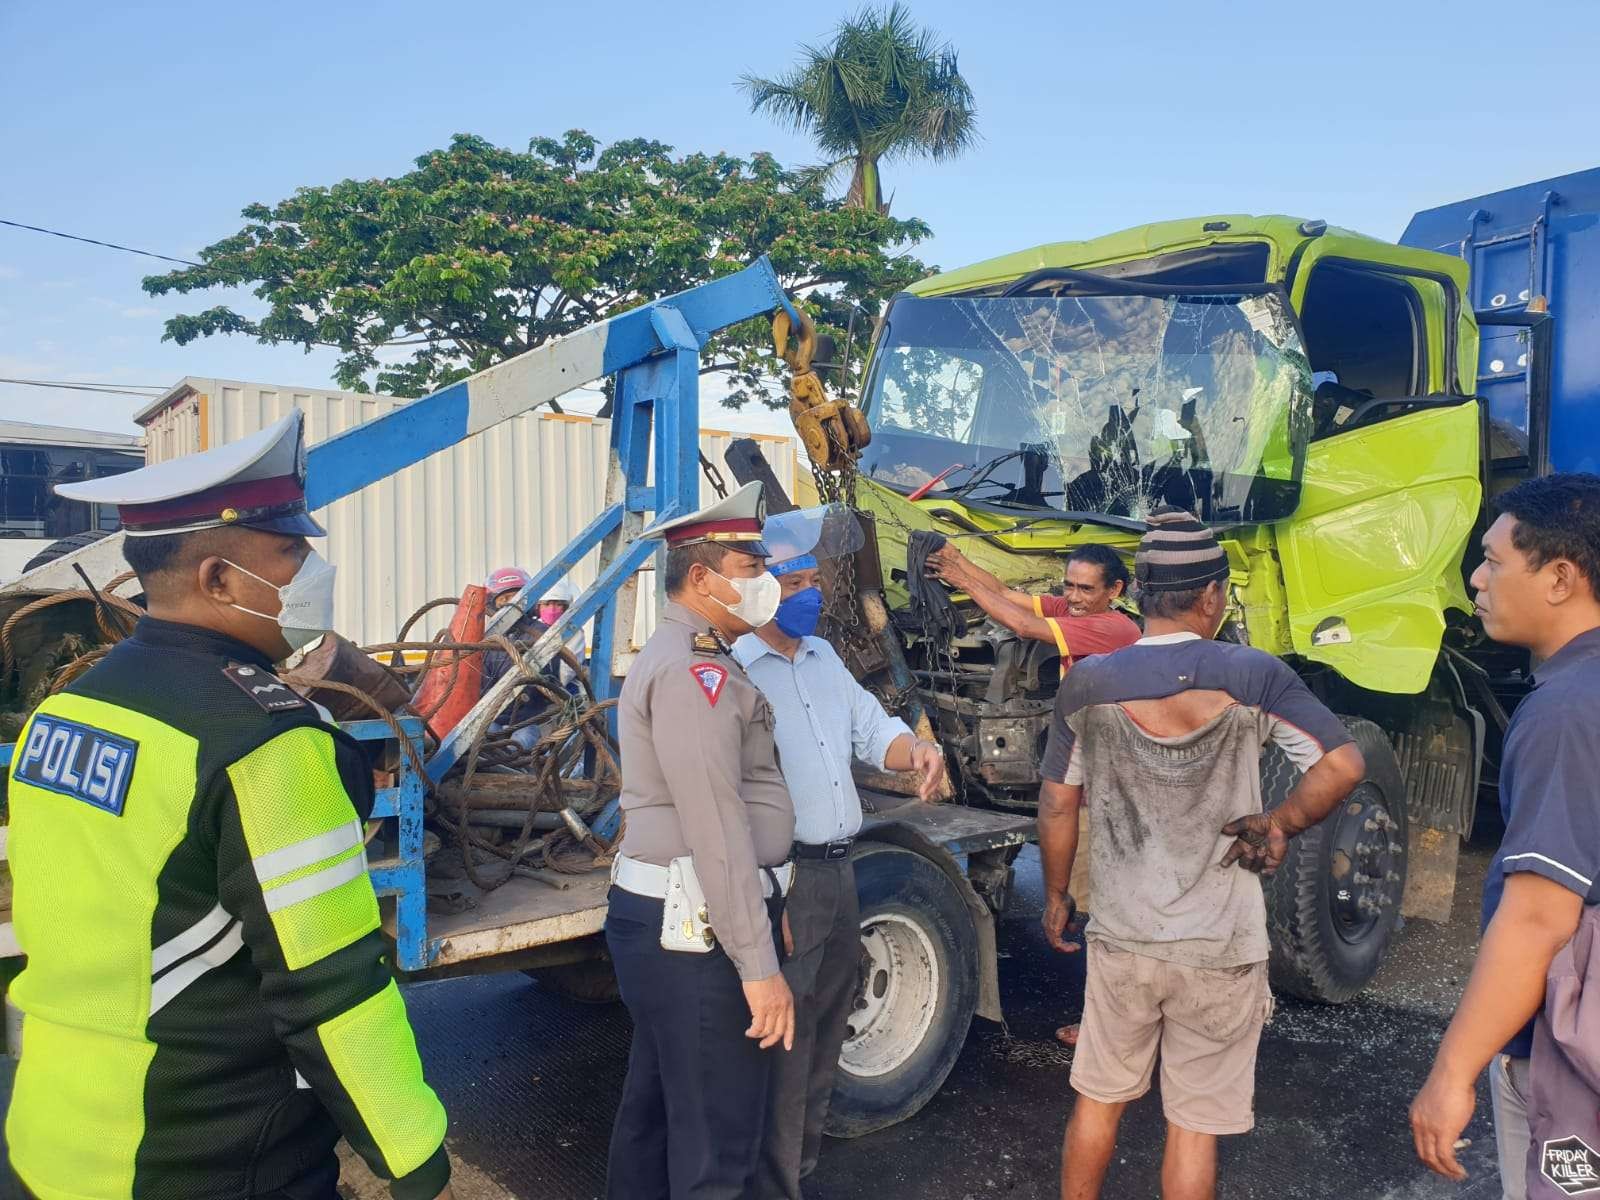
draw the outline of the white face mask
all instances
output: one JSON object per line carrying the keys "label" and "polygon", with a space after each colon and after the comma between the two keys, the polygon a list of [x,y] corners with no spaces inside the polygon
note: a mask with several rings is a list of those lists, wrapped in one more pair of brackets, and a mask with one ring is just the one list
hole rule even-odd
{"label": "white face mask", "polygon": [[735,589],[741,599],[731,606],[714,596],[710,597],[734,615],[754,628],[767,624],[776,613],[781,600],[782,589],[777,579],[767,572],[752,578],[730,579],[712,570],[711,573]]}
{"label": "white face mask", "polygon": [[276,615],[264,614],[237,604],[231,606],[256,617],[278,623],[291,650],[299,650],[332,630],[336,568],[312,549],[291,580],[281,587],[226,559],[230,566],[274,589],[279,596],[281,608]]}

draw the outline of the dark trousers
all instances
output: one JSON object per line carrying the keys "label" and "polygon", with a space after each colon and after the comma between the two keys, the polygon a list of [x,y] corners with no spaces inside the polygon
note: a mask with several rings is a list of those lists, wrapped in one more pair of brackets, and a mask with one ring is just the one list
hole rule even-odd
{"label": "dark trousers", "polygon": [[294,1182],[282,1188],[260,1195],[256,1200],[339,1200],[338,1182],[340,1173],[340,1164],[338,1158],[331,1155],[326,1161]]}
{"label": "dark trousers", "polygon": [[627,1075],[612,1134],[607,1167],[608,1200],[742,1200],[751,1193],[767,1114],[769,1073],[782,1047],[762,1052],[756,1040],[744,1036],[752,1018],[736,970],[720,946],[707,954],[667,951],[660,946],[662,902],[612,888],[604,933],[624,1000],[634,1025]]}
{"label": "dark trousers", "polygon": [[760,1200],[801,1200],[801,1180],[815,1169],[847,1020],[859,983],[861,953],[858,904],[853,867],[848,859],[832,861],[799,859],[786,907],[795,950],[782,969],[796,1000],[796,1037],[792,1052],[779,1055],[771,1073],[769,1114],[755,1196]]}

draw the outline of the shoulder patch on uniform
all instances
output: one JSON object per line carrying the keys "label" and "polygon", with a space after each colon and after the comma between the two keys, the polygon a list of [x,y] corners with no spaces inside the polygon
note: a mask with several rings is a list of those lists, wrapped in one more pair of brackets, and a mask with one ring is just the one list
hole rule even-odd
{"label": "shoulder patch on uniform", "polygon": [[47,713],[39,713],[34,718],[13,772],[17,781],[79,800],[118,817],[122,814],[139,745],[131,739]]}
{"label": "shoulder patch on uniform", "polygon": [[711,706],[715,707],[728,677],[728,669],[717,664],[699,663],[689,666],[690,673],[706,696]]}
{"label": "shoulder patch on uniform", "polygon": [[223,673],[261,708],[268,712],[277,712],[304,706],[306,702],[304,698],[270,672],[256,667],[235,664],[225,668]]}
{"label": "shoulder patch on uniform", "polygon": [[714,654],[719,655],[727,652],[727,646],[715,634],[694,634],[692,640],[692,652],[699,654]]}

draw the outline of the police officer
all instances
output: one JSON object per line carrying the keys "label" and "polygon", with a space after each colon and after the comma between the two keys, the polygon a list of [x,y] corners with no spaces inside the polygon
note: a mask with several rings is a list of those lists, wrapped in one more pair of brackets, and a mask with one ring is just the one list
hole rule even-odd
{"label": "police officer", "polygon": [[605,936],[634,1028],[628,1072],[610,1146],[607,1190],[612,1200],[735,1200],[751,1194],[764,1127],[773,1059],[793,1045],[795,1018],[792,996],[779,967],[781,896],[792,873],[793,807],[775,759],[772,710],[729,653],[729,642],[770,620],[778,603],[778,583],[765,571],[760,485],[752,482],[722,502],[654,529],[667,543],[665,581],[668,598],[657,629],[630,669],[620,697],[619,722],[625,827],[609,899]]}
{"label": "police officer", "polygon": [[22,732],[11,767],[9,844],[16,933],[27,963],[11,991],[23,1014],[23,1048],[5,1128],[12,1168],[39,1200],[239,1200],[334,1200],[341,1132],[401,1200],[449,1196],[444,1109],[424,1080],[404,1004],[390,971],[363,847],[363,822],[372,804],[371,771],[359,747],[276,677],[272,666],[331,627],[333,570],[305,540],[325,532],[306,512],[301,417],[298,411],[265,431],[230,445],[111,478],[61,486],[61,496],[117,506],[127,535],[123,552],[143,584],[149,615],[95,667],[41,705]]}

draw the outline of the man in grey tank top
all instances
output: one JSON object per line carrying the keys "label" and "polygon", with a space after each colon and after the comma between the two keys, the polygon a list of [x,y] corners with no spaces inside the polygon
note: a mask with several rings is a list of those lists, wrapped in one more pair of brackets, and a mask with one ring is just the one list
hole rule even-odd
{"label": "man in grey tank top", "polygon": [[[1062,1195],[1067,1200],[1098,1198],[1125,1105],[1149,1091],[1159,1052],[1162,1101],[1168,1124],[1162,1188],[1164,1200],[1206,1200],[1215,1194],[1216,1136],[1247,1132],[1253,1125],[1254,1066],[1261,1029],[1272,1008],[1266,975],[1268,939],[1260,874],[1270,874],[1283,860],[1288,838],[1319,822],[1361,781],[1365,763],[1340,721],[1315,698],[1287,665],[1263,651],[1213,640],[1227,612],[1228,559],[1208,529],[1188,513],[1165,509],[1153,516],[1136,558],[1136,594],[1146,620],[1145,637],[1127,649],[1077,664],[1059,691],[1042,772],[1039,826],[1046,890],[1045,931],[1053,946],[1063,950],[1080,805],[1087,805],[1095,902],[1086,932],[1088,957],[1085,1010],[1070,1082],[1079,1094],[1064,1138]],[[1262,812],[1258,759],[1270,740],[1306,772],[1295,791],[1270,814]]]}

